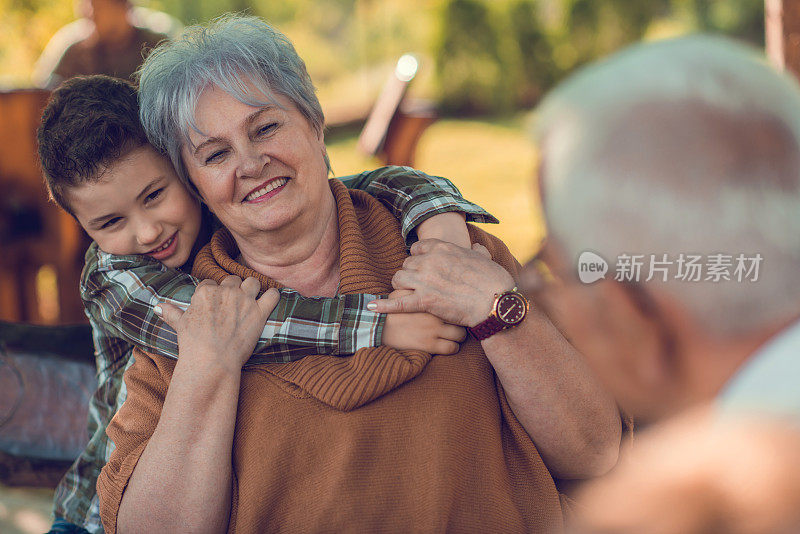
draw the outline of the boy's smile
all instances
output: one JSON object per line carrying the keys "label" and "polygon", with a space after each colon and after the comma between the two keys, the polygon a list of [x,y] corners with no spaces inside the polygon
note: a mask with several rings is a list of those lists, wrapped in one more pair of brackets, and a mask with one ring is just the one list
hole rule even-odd
{"label": "boy's smile", "polygon": [[78,221],[103,251],[117,255],[146,254],[172,268],[180,267],[187,261],[200,229],[201,210],[199,204],[180,182],[169,160],[149,145],[144,145],[133,150],[100,171],[100,180],[84,183],[71,189],[69,193],[70,204]]}

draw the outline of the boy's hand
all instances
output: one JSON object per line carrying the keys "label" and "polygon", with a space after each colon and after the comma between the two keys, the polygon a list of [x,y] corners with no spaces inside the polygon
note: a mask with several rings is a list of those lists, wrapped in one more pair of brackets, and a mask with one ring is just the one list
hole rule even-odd
{"label": "boy's hand", "polygon": [[279,292],[274,289],[267,290],[260,298],[256,298],[261,287],[256,278],[248,278],[243,281],[237,276],[226,277],[219,285],[211,280],[204,280],[197,286],[189,307],[185,312],[168,303],[161,303],[162,319],[176,330],[181,360],[186,359],[218,365],[231,372],[240,373],[241,368],[250,356],[269,316],[279,300]]}
{"label": "boy's hand", "polygon": [[420,223],[416,230],[419,240],[432,239],[437,239],[441,241],[452,243],[464,248],[471,248],[471,242],[467,228],[465,214],[460,212],[448,212],[433,216]]}
{"label": "boy's hand", "polygon": [[[445,323],[439,318],[427,313],[396,313],[387,315],[382,338],[382,343],[398,350],[420,350],[434,354],[453,354],[459,351],[459,345],[466,337],[466,332],[464,328]],[[412,291],[399,290],[389,294],[389,299],[395,299],[410,294]]]}

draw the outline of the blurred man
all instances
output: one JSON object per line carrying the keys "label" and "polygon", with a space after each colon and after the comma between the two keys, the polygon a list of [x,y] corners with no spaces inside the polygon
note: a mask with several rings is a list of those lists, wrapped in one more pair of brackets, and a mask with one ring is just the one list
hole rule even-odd
{"label": "blurred man", "polygon": [[725,412],[751,411],[789,417],[800,424],[800,286],[797,282],[800,253],[800,99],[796,82],[772,69],[759,54],[729,40],[697,36],[634,47],[577,74],[550,94],[540,108],[537,135],[541,151],[540,183],[550,238],[543,255],[557,281],[542,288],[543,306],[550,306],[581,351],[592,361],[624,407],[642,421],[657,419],[713,398]]}
{"label": "blurred man", "polygon": [[78,75],[101,74],[132,80],[132,75],[143,61],[144,54],[176,29],[176,22],[168,15],[139,8],[133,9],[129,0],[80,0],[78,10],[82,18],[64,27],[51,39],[36,66],[33,81],[41,87],[53,89],[66,79]]}
{"label": "blurred man", "polygon": [[533,274],[536,300],[565,329],[626,410],[644,422],[661,420],[707,402],[710,407],[679,416],[645,434],[610,477],[583,488],[580,532],[613,534],[787,533],[800,531],[800,359],[800,288],[795,280],[800,260],[800,99],[795,81],[774,71],[756,52],[724,39],[699,36],[634,47],[577,74],[550,94],[540,108],[537,135],[541,150],[540,185],[550,236],[540,255],[547,282]]}

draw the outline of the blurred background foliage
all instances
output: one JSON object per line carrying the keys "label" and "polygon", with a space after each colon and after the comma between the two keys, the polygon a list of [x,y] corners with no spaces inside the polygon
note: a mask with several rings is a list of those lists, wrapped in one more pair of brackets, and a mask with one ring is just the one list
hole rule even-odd
{"label": "blurred background foliage", "polygon": [[[346,106],[365,106],[375,98],[393,62],[403,53],[414,52],[422,61],[422,70],[413,87],[415,94],[437,101],[442,112],[461,115],[492,115],[530,107],[551,86],[575,68],[640,39],[655,38],[697,31],[722,32],[763,47],[763,0],[208,0],[139,0],[138,5],[167,12],[185,24],[204,21],[228,11],[247,11],[270,20],[291,38],[306,62],[324,101]],[[76,18],[73,0],[0,0],[0,88],[29,87],[34,63],[50,37],[60,27]]]}

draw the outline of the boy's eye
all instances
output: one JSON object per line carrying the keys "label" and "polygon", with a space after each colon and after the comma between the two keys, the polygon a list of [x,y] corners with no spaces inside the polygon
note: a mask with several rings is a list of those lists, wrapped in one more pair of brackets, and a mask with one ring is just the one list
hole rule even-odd
{"label": "boy's eye", "polygon": [[110,219],[103,224],[100,228],[103,229],[108,229],[114,226],[120,221],[121,221],[121,217],[115,217],[111,219]]}
{"label": "boy's eye", "polygon": [[162,187],[152,192],[145,197],[145,203],[148,203],[160,197],[163,192],[165,188]]}

